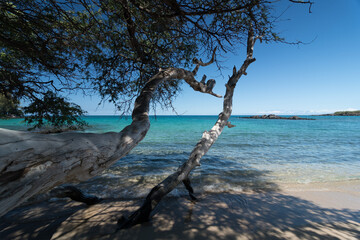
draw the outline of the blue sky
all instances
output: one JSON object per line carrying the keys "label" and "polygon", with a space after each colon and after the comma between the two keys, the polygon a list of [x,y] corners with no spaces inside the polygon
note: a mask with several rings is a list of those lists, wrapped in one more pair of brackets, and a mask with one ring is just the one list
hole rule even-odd
{"label": "blue sky", "polygon": [[[282,17],[283,21],[278,24],[278,29],[288,41],[300,40],[310,44],[300,45],[272,44],[256,43],[254,54],[257,60],[248,69],[248,75],[240,79],[235,92],[233,106],[233,115],[248,114],[313,114],[333,112],[339,110],[351,110],[360,109],[360,0],[316,0],[309,14],[307,6],[290,4],[286,1],[282,3],[278,11],[279,14],[289,6],[291,6]],[[222,100],[209,95],[195,92],[184,84],[182,93],[178,96],[174,104],[178,114],[195,115],[216,115],[220,113],[222,108]],[[210,78],[216,79],[217,83],[214,92],[223,95],[225,91],[224,85],[232,71],[234,65],[239,67],[244,59],[243,46],[239,46],[241,51],[236,55],[227,55],[224,64],[228,69],[223,69],[222,77],[214,65],[202,69],[198,76],[199,80],[204,72]],[[81,96],[75,96],[71,99],[83,107],[91,115],[111,115],[116,114],[114,106],[108,104],[98,106],[98,98],[85,98]],[[174,114],[171,110],[167,111],[159,109],[155,113],[169,115]]]}

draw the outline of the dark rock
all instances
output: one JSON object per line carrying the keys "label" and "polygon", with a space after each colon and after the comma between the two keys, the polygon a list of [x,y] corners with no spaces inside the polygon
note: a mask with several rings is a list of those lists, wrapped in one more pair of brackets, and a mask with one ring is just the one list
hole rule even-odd
{"label": "dark rock", "polygon": [[273,114],[268,114],[270,115],[261,115],[263,116],[256,115],[248,117],[237,117],[240,118],[257,119],[277,119],[294,120],[314,120],[316,119],[306,118],[302,118],[297,116],[285,117],[278,116]]}

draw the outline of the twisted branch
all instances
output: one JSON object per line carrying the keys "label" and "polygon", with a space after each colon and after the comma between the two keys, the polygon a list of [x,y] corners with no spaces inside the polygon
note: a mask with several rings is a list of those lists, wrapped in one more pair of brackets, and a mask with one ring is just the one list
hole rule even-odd
{"label": "twisted branch", "polygon": [[215,47],[213,51],[212,58],[208,61],[210,62],[204,63],[200,58],[200,60],[196,58],[193,59],[193,63],[197,65],[196,66],[192,72],[191,71],[192,77],[190,74],[189,77],[183,79],[196,91],[200,91],[201,92],[210,94],[216,97],[220,98],[223,96],[214,93],[213,91],[214,85],[215,87],[216,82],[214,79],[210,79],[206,82],[206,75],[203,75],[202,80],[199,82],[196,81],[195,78],[200,66],[207,66],[213,63],[215,59],[216,47]]}
{"label": "twisted branch", "polygon": [[126,155],[144,138],[150,128],[149,113],[149,105],[153,94],[161,82],[177,79],[184,79],[194,90],[215,95],[208,88],[198,87],[204,85],[196,81],[192,72],[178,68],[169,68],[160,71],[148,81],[135,101],[132,117],[132,123],[118,133],[111,132],[102,134],[82,133],[69,132],[61,134],[49,135],[0,129],[0,216],[14,208],[36,194],[47,191],[63,183],[83,181],[95,176]]}
{"label": "twisted branch", "polygon": [[309,1],[297,0],[289,0],[290,2],[295,3],[305,4],[309,4],[309,13],[313,13],[311,11],[312,4],[314,4],[314,2],[313,1]]}
{"label": "twisted branch", "polygon": [[118,221],[119,229],[129,228],[135,225],[149,220],[151,213],[161,200],[164,197],[176,187],[179,183],[183,182],[188,190],[192,199],[194,200],[193,191],[190,185],[189,174],[196,166],[200,166],[200,161],[202,157],[212,146],[222,132],[225,126],[232,127],[231,123],[228,121],[231,115],[232,109],[232,102],[233,94],[236,84],[242,75],[246,73],[246,70],[251,63],[255,61],[253,57],[253,49],[255,42],[254,32],[251,28],[248,32],[247,51],[247,57],[238,72],[234,66],[233,74],[229,79],[226,85],[226,91],[223,103],[223,110],[219,115],[218,119],[210,131],[205,131],[197,144],[191,153],[187,161],[182,164],[176,171],[152,189],[146,198],[144,203],[140,208],[127,218],[123,216]]}

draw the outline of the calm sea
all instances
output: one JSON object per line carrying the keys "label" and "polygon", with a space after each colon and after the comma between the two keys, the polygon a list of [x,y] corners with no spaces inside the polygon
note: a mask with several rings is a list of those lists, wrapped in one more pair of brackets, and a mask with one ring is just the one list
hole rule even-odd
{"label": "calm sea", "polygon": [[[276,189],[277,185],[284,184],[360,180],[360,117],[312,117],[316,121],[296,120],[274,120],[244,119],[232,116],[231,121],[236,127],[230,129],[226,128],[210,150],[202,159],[202,165],[193,171],[191,177],[196,192],[246,191],[251,190],[257,191]],[[141,197],[147,194],[150,189],[175,170],[187,158],[204,131],[211,129],[218,116],[158,116],[151,118],[151,127],[145,139],[127,156],[121,159],[101,175],[79,185],[88,192],[105,197]],[[131,122],[130,117],[120,118],[116,116],[88,116],[83,118],[91,125],[86,132],[102,133],[109,131],[118,131]],[[0,120],[0,127],[12,129],[25,130],[26,126],[18,119]],[[181,194],[185,193],[184,187],[180,186],[172,194]]]}

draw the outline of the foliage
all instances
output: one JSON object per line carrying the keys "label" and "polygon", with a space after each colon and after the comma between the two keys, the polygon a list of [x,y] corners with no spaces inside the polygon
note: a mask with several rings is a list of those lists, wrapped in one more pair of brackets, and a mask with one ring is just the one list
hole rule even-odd
{"label": "foliage", "polygon": [[0,94],[0,118],[20,117],[24,116],[23,115],[23,113],[21,110],[19,106],[19,101],[16,100],[10,97],[6,97],[5,95]]}
{"label": "foliage", "polygon": [[53,126],[55,129],[59,130],[65,127],[73,129],[76,124],[79,129],[87,125],[80,117],[85,113],[78,105],[71,103],[67,102],[64,98],[58,96],[52,92],[47,92],[43,99],[32,102],[29,106],[24,108],[25,113],[26,111],[25,121],[30,124],[34,125],[30,130],[44,126],[49,125]]}
{"label": "foliage", "polygon": [[360,110],[356,110],[354,111],[339,111],[334,113],[333,115],[338,116],[360,116]]}
{"label": "foliage", "polygon": [[[26,0],[28,1],[1,1],[0,8],[0,94],[9,95],[33,104],[24,110],[39,117],[43,116],[43,112],[52,112],[55,106],[60,106],[59,104],[51,105],[41,101],[48,99],[47,94],[51,92],[52,96],[64,89],[71,89],[75,83],[70,76],[74,74],[76,57],[67,46],[69,39],[73,38],[56,9],[45,1]],[[36,121],[32,116],[25,119],[30,123],[36,123],[34,127],[40,127],[44,121]],[[63,120],[51,121],[49,123],[54,123],[56,128]],[[66,113],[60,108],[58,113]],[[42,106],[38,109],[34,109],[34,106]]]}
{"label": "foliage", "polygon": [[[246,42],[246,33],[251,25],[255,31],[255,35],[265,42],[282,40],[273,30],[273,19],[271,15],[271,2],[263,0],[139,0],[66,0],[58,1],[26,0],[0,1],[0,93],[9,94],[19,99],[33,103],[32,113],[39,111],[38,117],[43,109],[34,109],[51,92],[56,95],[76,89],[82,89],[87,94],[99,94],[102,98],[115,104],[122,113],[129,111],[135,98],[145,84],[160,68],[177,67],[189,67],[194,57],[200,54],[210,55],[216,46],[220,52],[235,51]],[[173,99],[181,89],[181,82],[174,80],[163,83],[153,97],[153,101],[161,104],[166,107],[172,105]],[[54,107],[45,111],[53,112]],[[51,107],[47,103],[42,107]],[[41,120],[34,126],[40,126]]]}

